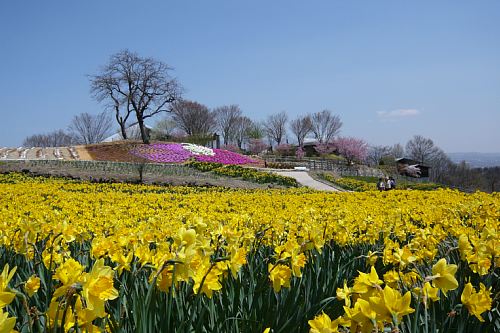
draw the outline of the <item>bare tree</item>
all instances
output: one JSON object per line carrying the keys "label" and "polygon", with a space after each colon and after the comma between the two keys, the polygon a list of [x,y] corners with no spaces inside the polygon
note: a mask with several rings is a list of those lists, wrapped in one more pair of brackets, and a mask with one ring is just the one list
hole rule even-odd
{"label": "bare tree", "polygon": [[312,123],[310,115],[305,115],[307,116],[300,116],[295,119],[291,121],[290,128],[293,134],[296,136],[298,144],[299,147],[303,147],[305,137],[312,131]]}
{"label": "bare tree", "polygon": [[254,124],[251,119],[245,116],[241,116],[236,119],[234,138],[239,149],[242,149],[243,143],[249,140],[250,139],[250,135],[253,128]]}
{"label": "bare tree", "polygon": [[175,121],[170,117],[165,117],[165,118],[158,121],[155,124],[152,131],[152,138],[156,140],[167,140],[172,137],[173,137],[177,128],[177,125]]}
{"label": "bare tree", "polygon": [[435,146],[432,140],[419,135],[415,135],[411,140],[407,142],[406,147],[406,153],[408,157],[413,159],[423,164],[431,162],[435,157],[439,155],[439,147]]}
{"label": "bare tree", "polygon": [[443,150],[438,147],[433,147],[435,148],[432,153],[427,156],[424,162],[431,167],[429,171],[429,180],[436,182],[443,182],[447,178],[451,168],[453,167],[453,163],[448,156]]}
{"label": "bare tree", "polygon": [[500,167],[476,168],[472,168],[467,162],[463,161],[457,164],[453,163],[450,159],[443,172],[440,171],[439,178],[432,178],[435,177],[433,168],[431,170],[431,180],[467,191],[474,191],[479,190],[489,192],[493,192],[498,191],[500,182]]}
{"label": "bare tree", "polygon": [[406,147],[406,155],[410,158],[417,161],[422,164],[425,164],[431,167],[429,173],[429,179],[436,182],[444,182],[449,176],[450,172],[452,172],[455,166],[445,152],[434,144],[432,140],[416,134],[412,139],[407,142]]}
{"label": "bare tree", "polygon": [[491,167],[479,169],[478,170],[477,172],[479,173],[484,184],[484,189],[487,191],[495,192],[496,190],[498,193],[500,182],[500,166],[495,166],[497,167]]}
{"label": "bare tree", "polygon": [[172,107],[172,118],[180,129],[186,132],[186,134],[191,136],[198,135],[206,135],[211,133],[215,127],[215,123],[214,114],[204,105],[193,101],[181,100],[174,103]]}
{"label": "bare tree", "polygon": [[47,147],[47,141],[45,135],[41,134],[36,134],[29,136],[24,139],[23,142],[22,146],[27,147]]}
{"label": "bare tree", "polygon": [[329,110],[325,109],[325,110],[315,113],[311,116],[312,126],[312,131],[315,135],[315,139],[320,143],[328,143],[332,141],[337,134],[338,134],[343,123],[341,121],[339,116],[334,114]]}
{"label": "bare tree", "polygon": [[252,121],[252,123],[248,130],[248,135],[249,139],[257,139],[255,140],[262,139],[265,135],[265,127],[263,122],[256,122]]}
{"label": "bare tree", "polygon": [[237,120],[242,116],[242,112],[238,105],[230,105],[218,107],[213,111],[214,113],[217,129],[222,133],[224,145],[226,145],[233,142],[234,140],[236,130]]}
{"label": "bare tree", "polygon": [[264,124],[265,131],[268,137],[271,141],[275,141],[277,145],[280,145],[282,141],[286,134],[286,126],[288,118],[287,113],[284,111],[276,114],[270,115],[267,119]]}
{"label": "bare tree", "polygon": [[130,115],[134,113],[140,129],[142,139],[144,143],[149,143],[148,133],[144,124],[144,120],[161,112],[169,111],[169,105],[180,97],[181,89],[177,81],[168,74],[173,69],[161,61],[150,58],[142,58],[138,54],[125,50],[111,56],[109,63],[104,67],[99,75],[91,76],[91,91],[94,97],[100,102],[106,101],[108,106],[114,110],[115,117],[120,126],[123,138],[127,138],[126,129]]}
{"label": "bare tree", "polygon": [[397,143],[398,144],[393,145],[390,150],[390,154],[395,158],[400,158],[404,157],[405,152],[403,147],[401,144]]}
{"label": "bare tree", "polygon": [[45,134],[37,134],[27,137],[23,142],[23,147],[55,147],[68,146],[72,145],[74,141],[72,136],[66,133],[62,130],[58,130]]}
{"label": "bare tree", "polygon": [[69,126],[69,131],[77,143],[82,144],[91,144],[101,142],[109,135],[112,124],[112,120],[106,112],[102,112],[96,115],[92,115],[88,113],[84,113],[74,116]]}
{"label": "bare tree", "polygon": [[367,155],[367,159],[368,163],[375,166],[380,164],[383,157],[387,156],[391,154],[391,148],[387,146],[370,146],[368,149]]}
{"label": "bare tree", "polygon": [[25,147],[47,147],[51,146],[49,143],[49,137],[45,134],[35,134],[25,138],[22,145]]}

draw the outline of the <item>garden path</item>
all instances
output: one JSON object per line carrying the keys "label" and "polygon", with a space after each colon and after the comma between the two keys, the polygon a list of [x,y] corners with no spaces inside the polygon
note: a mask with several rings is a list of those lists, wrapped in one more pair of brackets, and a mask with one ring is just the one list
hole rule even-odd
{"label": "garden path", "polygon": [[304,186],[323,191],[342,191],[342,190],[326,184],[318,181],[314,179],[305,171],[276,171],[277,174],[284,176],[295,178],[297,182]]}

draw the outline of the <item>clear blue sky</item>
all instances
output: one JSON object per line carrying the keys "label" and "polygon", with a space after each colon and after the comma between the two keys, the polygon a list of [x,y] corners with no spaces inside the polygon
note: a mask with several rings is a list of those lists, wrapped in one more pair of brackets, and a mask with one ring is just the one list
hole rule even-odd
{"label": "clear blue sky", "polygon": [[363,138],[372,144],[404,143],[416,133],[431,138],[447,152],[465,151],[500,152],[500,1],[384,1],[293,1],[289,0],[217,1],[161,1],[97,0],[75,1],[2,1],[0,8],[0,146],[19,146],[26,136],[66,127],[73,116],[82,112],[97,113],[103,108],[90,97],[87,74],[95,74],[113,53],[126,49],[164,61],[175,68],[174,74],[186,89],[186,97],[213,107],[234,102],[252,119],[264,119],[271,113],[286,110],[292,118],[301,113],[314,112],[327,108],[340,115],[344,123],[341,135]]}

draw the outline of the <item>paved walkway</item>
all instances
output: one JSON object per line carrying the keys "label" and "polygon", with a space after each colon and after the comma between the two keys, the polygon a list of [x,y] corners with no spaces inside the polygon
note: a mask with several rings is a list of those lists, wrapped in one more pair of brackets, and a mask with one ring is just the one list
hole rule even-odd
{"label": "paved walkway", "polygon": [[297,182],[304,186],[323,191],[341,191],[341,190],[323,183],[315,180],[305,171],[276,171],[277,174],[284,176],[295,178]]}

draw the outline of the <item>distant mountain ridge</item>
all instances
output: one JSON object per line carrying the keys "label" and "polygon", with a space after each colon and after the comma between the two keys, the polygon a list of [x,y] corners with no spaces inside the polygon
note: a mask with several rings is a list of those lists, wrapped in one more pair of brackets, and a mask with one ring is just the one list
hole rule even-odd
{"label": "distant mountain ridge", "polygon": [[471,167],[476,168],[489,167],[500,166],[500,153],[490,153],[468,152],[457,152],[453,153],[446,153],[452,161],[456,163],[459,163],[463,161],[467,162]]}

